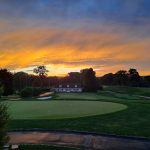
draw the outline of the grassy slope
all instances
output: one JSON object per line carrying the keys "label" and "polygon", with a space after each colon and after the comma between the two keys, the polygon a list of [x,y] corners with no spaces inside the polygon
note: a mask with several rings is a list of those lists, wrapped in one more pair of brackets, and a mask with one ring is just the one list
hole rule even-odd
{"label": "grassy slope", "polygon": [[[75,119],[57,120],[23,120],[21,121],[17,120],[11,121],[10,126],[12,129],[19,128],[34,128],[55,129],[66,129],[84,131],[101,132],[115,134],[124,135],[141,136],[150,137],[150,100],[145,100],[147,99],[136,97],[138,96],[132,96],[129,92],[129,94],[125,92],[123,93],[119,93],[109,92],[107,87],[106,90],[107,91],[103,91],[97,94],[89,93],[85,93],[85,97],[87,97],[91,94],[92,97],[93,95],[95,100],[104,101],[118,102],[121,103],[128,105],[129,108],[123,111],[109,114],[92,117],[88,117]],[[80,98],[78,94],[78,98],[75,93],[74,98],[73,95],[74,94],[70,94],[70,97],[75,99],[81,99]],[[63,99],[67,99],[65,93],[64,98],[62,94],[61,93],[61,98]],[[69,100],[69,95],[68,98]]]}

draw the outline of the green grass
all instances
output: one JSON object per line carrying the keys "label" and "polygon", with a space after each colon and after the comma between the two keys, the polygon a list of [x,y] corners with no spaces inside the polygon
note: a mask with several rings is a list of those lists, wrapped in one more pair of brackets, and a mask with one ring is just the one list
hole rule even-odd
{"label": "green grass", "polygon": [[116,103],[109,102],[91,101],[68,101],[56,100],[53,100],[49,101],[7,101],[8,106],[9,110],[9,113],[12,119],[55,119],[74,118],[89,116],[92,116],[97,115],[106,114],[118,111],[123,110],[127,108],[125,105]]}
{"label": "green grass", "polygon": [[123,87],[117,86],[105,86],[104,88],[105,90],[119,93],[124,93],[132,95],[147,96],[149,96],[150,98],[150,88],[146,88],[134,87],[129,87],[121,86]]}
{"label": "green grass", "polygon": [[[137,96],[136,96],[129,92],[120,92],[118,87],[117,87],[115,92],[115,90],[108,90],[109,86],[104,89],[105,90],[95,94],[93,93],[82,93],[80,96],[80,93],[76,94],[66,93],[68,94],[58,94],[57,99],[68,100],[70,101],[72,98],[75,102],[75,99],[80,102],[82,98],[85,103],[91,99],[91,101],[110,102],[112,102],[124,104],[128,106],[128,109],[121,111],[108,114],[106,114],[95,116],[80,118],[65,119],[61,120],[60,119],[52,120],[41,119],[27,120],[12,120],[9,125],[11,129],[24,128],[26,129],[31,128],[55,129],[64,130],[91,131],[89,132],[105,133],[123,135],[134,136],[149,137],[150,139],[150,100]],[[136,92],[136,88],[133,88],[134,93],[138,93],[139,88]],[[115,86],[114,88],[110,87],[110,89],[115,89]],[[124,86],[125,91],[129,91],[125,88]],[[143,88],[140,90],[143,91]],[[129,89],[131,92],[130,87]]]}
{"label": "green grass", "polygon": [[78,150],[80,149],[72,148],[63,147],[55,146],[41,145],[20,145],[19,148],[19,150]]}
{"label": "green grass", "polygon": [[95,93],[68,93],[70,94],[66,93],[59,93],[56,98],[57,99],[62,99],[60,100],[65,99],[63,100],[70,99],[68,100],[72,99],[73,101],[73,99],[78,100],[98,100],[99,99],[99,95]]}

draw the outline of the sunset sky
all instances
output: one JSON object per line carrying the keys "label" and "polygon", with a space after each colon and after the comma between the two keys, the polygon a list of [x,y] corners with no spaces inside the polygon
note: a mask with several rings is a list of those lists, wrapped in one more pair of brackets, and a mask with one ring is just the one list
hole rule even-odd
{"label": "sunset sky", "polygon": [[7,68],[12,71],[26,71],[30,73],[35,66],[42,65],[46,65],[49,70],[49,75],[64,75],[72,71],[79,71],[84,68],[92,67],[96,71],[98,76],[111,72],[115,72],[120,69],[137,68],[142,76],[150,74],[150,0],[0,0],[0,68]]}

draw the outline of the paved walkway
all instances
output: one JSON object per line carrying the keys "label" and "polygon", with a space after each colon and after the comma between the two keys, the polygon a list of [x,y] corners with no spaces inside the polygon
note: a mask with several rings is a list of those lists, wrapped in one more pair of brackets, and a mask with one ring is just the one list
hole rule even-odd
{"label": "paved walkway", "polygon": [[9,132],[8,134],[10,138],[10,144],[45,144],[60,145],[65,146],[78,147],[82,149],[89,150],[150,150],[150,140],[145,139],[129,138],[124,137],[110,136],[94,134],[86,133],[65,132],[61,132],[33,131],[19,132],[15,131],[17,132]]}

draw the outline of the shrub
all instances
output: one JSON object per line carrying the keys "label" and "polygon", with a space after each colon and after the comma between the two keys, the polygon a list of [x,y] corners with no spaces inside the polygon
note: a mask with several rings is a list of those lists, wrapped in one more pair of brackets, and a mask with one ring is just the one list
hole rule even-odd
{"label": "shrub", "polygon": [[8,141],[7,131],[7,127],[9,119],[9,116],[7,110],[7,106],[3,103],[0,101],[0,149],[2,149],[2,148]]}
{"label": "shrub", "polygon": [[99,85],[99,90],[103,90],[103,86],[101,85]]}
{"label": "shrub", "polygon": [[24,88],[20,93],[20,96],[23,97],[27,97],[38,96],[42,91],[42,89],[37,87],[28,87]]}
{"label": "shrub", "polygon": [[2,85],[0,85],[0,99],[3,94],[4,90],[4,89]]}

